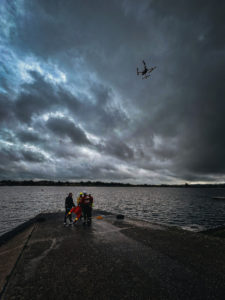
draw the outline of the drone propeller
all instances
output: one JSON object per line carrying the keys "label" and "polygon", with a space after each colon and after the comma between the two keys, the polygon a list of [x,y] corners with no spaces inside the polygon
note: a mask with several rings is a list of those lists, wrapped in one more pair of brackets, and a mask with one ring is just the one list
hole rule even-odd
{"label": "drone propeller", "polygon": [[148,70],[148,73],[151,73],[155,68],[156,70],[156,66],[152,67]]}
{"label": "drone propeller", "polygon": [[142,61],[145,67],[146,67],[146,64],[144,60]]}

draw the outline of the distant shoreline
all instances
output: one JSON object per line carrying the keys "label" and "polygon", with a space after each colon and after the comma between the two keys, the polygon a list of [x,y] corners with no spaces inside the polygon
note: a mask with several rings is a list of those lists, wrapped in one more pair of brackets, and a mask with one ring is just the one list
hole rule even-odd
{"label": "distant shoreline", "polygon": [[19,181],[7,180],[4,180],[0,181],[0,186],[70,186],[103,187],[152,187],[181,188],[225,188],[225,183],[215,184],[187,184],[189,183],[181,184],[170,184],[172,185],[166,184],[132,184],[128,183],[112,182],[90,181],[71,182],[67,181],[51,181],[45,180],[35,181],[31,180]]}

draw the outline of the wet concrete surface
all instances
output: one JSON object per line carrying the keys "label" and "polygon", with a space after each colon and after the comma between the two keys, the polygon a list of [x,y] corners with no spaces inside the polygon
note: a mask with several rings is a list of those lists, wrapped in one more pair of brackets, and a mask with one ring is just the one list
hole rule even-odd
{"label": "wet concrete surface", "polygon": [[3,244],[0,248],[0,293],[3,292],[3,291],[8,279],[12,273],[22,252],[31,233],[33,229],[33,226],[31,226],[22,232],[21,232],[7,243]]}
{"label": "wet concrete surface", "polygon": [[63,213],[45,215],[45,221],[37,223],[7,283],[2,299],[12,300],[17,299],[225,299],[225,240],[217,237],[184,231],[177,228],[170,228],[142,221],[128,219],[118,220],[110,214],[104,215],[102,220],[96,220],[96,211],[91,228],[78,223],[72,227],[63,227]]}

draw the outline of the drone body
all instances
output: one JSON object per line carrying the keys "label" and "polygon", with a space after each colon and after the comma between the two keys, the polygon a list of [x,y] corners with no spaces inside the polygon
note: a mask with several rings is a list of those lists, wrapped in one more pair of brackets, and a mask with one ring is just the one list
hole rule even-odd
{"label": "drone body", "polygon": [[142,79],[146,79],[151,76],[150,75],[150,74],[156,67],[157,66],[153,67],[147,68],[145,61],[143,59],[142,63],[143,62],[144,67],[143,71],[139,71],[137,67],[137,75],[141,75],[140,74],[142,75]]}

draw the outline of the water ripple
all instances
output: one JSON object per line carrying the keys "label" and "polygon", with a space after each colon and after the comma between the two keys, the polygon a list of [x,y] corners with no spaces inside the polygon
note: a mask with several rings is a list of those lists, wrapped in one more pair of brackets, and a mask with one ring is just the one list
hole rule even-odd
{"label": "water ripple", "polygon": [[41,212],[48,212],[63,211],[65,198],[71,191],[74,195],[74,201],[82,189],[92,193],[94,197],[94,208],[108,211],[114,213],[149,221],[151,222],[177,226],[190,230],[197,231],[223,225],[225,224],[225,200],[216,201],[212,198],[216,196],[225,197],[225,189],[211,188],[137,188],[132,187],[128,188],[122,187],[45,187],[0,187],[0,235],[10,230],[25,221]]}

